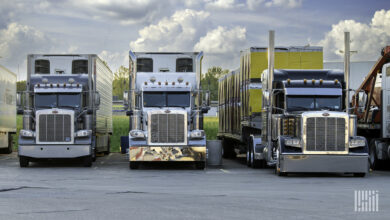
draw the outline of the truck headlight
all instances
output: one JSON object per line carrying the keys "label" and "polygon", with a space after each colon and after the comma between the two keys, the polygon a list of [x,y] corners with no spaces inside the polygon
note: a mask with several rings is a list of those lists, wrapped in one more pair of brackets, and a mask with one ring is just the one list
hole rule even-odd
{"label": "truck headlight", "polygon": [[20,129],[20,134],[23,138],[24,137],[30,138],[35,137],[35,132],[30,130],[26,130],[22,129],[21,131]]}
{"label": "truck headlight", "polygon": [[205,135],[203,130],[194,130],[190,132],[190,138],[193,139],[200,139],[204,138]]}
{"label": "truck headlight", "polygon": [[300,148],[302,147],[301,144],[301,139],[299,138],[287,138],[289,139],[285,139],[285,145],[287,146]]}
{"label": "truck headlight", "polygon": [[133,138],[143,138],[141,139],[145,138],[145,135],[143,131],[139,130],[134,130],[130,131],[130,136]]}
{"label": "truck headlight", "polygon": [[361,137],[355,137],[351,139],[350,142],[349,147],[352,148],[362,147],[366,146],[366,142],[365,138]]}
{"label": "truck headlight", "polygon": [[90,135],[91,134],[91,130],[80,130],[76,132],[75,136],[78,137],[85,137]]}

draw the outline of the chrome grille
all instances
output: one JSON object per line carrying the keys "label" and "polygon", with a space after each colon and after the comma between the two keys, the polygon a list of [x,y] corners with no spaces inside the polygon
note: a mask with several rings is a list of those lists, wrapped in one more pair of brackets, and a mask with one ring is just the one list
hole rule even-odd
{"label": "chrome grille", "polygon": [[71,117],[70,115],[60,114],[41,114],[43,115],[39,115],[39,119],[38,136],[40,142],[70,142],[71,140]]}
{"label": "chrome grille", "polygon": [[183,114],[152,114],[151,117],[151,139],[150,137],[151,143],[183,143],[185,140],[185,118]]}
{"label": "chrome grille", "polygon": [[344,118],[328,117],[313,117],[307,118],[306,141],[306,151],[317,151],[321,152],[330,151],[345,151],[346,149],[345,135],[346,129],[346,122]]}

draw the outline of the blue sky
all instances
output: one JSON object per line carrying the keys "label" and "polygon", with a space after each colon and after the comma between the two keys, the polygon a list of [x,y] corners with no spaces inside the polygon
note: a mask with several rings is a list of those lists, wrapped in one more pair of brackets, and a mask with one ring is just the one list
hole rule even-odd
{"label": "blue sky", "polygon": [[129,49],[137,51],[186,51],[203,50],[205,54],[205,68],[216,65],[229,69],[237,68],[239,60],[239,51],[251,46],[267,46],[267,34],[270,29],[276,30],[276,45],[284,46],[309,44],[324,47],[325,60],[342,60],[338,52],[343,46],[343,31],[351,31],[352,49],[359,52],[351,58],[355,60],[374,60],[378,57],[380,48],[390,44],[390,1],[386,0],[367,1],[361,0],[213,0],[184,1],[180,0],[80,0],[48,1],[0,0],[0,64],[19,74],[20,79],[25,78],[26,66],[26,55],[32,53],[96,53],[106,60],[114,71],[121,65],[127,66],[127,54]]}

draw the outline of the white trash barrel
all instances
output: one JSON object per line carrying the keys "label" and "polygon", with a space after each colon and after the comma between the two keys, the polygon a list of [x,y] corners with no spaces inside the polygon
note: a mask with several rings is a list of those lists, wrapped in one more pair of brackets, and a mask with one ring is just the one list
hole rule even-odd
{"label": "white trash barrel", "polygon": [[222,165],[222,141],[220,140],[210,140],[206,142],[206,144],[208,152],[207,164],[213,166],[218,166]]}

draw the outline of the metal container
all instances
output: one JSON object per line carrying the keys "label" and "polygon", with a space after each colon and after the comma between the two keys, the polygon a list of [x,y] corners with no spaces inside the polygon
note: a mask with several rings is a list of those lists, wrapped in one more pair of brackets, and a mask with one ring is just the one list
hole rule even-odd
{"label": "metal container", "polygon": [[220,140],[208,140],[206,146],[207,144],[207,149],[208,155],[207,160],[207,164],[213,166],[221,166],[222,164],[222,141]]}

